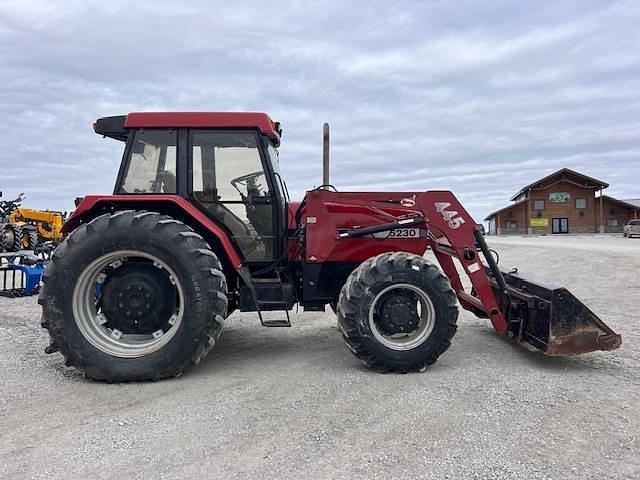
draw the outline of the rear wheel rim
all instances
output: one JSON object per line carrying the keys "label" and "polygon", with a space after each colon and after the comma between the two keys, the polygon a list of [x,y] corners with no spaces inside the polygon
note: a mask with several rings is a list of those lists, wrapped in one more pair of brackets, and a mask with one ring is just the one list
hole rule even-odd
{"label": "rear wheel rim", "polygon": [[[83,337],[97,349],[111,356],[122,358],[136,358],[151,354],[167,345],[175,335],[182,323],[184,315],[184,293],[176,274],[166,263],[150,253],[133,250],[122,250],[105,254],[91,262],[78,277],[72,297],[74,320]],[[157,268],[160,276],[165,276],[176,296],[175,309],[165,318],[156,319],[163,326],[151,333],[138,333],[134,330],[119,329],[114,325],[123,319],[119,318],[108,318],[101,305],[101,298],[104,286],[113,272],[132,261],[147,262]]]}
{"label": "rear wheel rim", "polygon": [[[369,327],[377,341],[386,347],[393,350],[404,351],[414,349],[426,341],[434,330],[436,317],[434,305],[429,296],[417,286],[405,283],[398,283],[386,287],[373,298],[369,312]],[[409,294],[414,296],[416,300],[416,318],[417,324],[416,328],[410,331],[390,334],[383,326],[381,317],[385,308],[384,304],[395,295],[406,297]]]}

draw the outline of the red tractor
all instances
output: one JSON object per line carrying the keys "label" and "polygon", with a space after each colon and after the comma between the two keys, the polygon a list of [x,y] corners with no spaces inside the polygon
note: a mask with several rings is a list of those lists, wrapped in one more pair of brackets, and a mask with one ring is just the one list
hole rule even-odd
{"label": "red tractor", "polygon": [[[449,346],[456,329],[458,305],[490,321],[498,332],[531,349],[555,356],[618,348],[622,339],[564,288],[543,286],[512,272],[501,272],[475,222],[450,191],[340,193],[328,184],[307,192],[302,202],[290,201],[279,167],[280,126],[263,113],[135,113],[96,120],[94,132],[124,142],[124,154],[113,195],[85,196],[63,228],[68,236],[55,251],[44,276],[40,300],[43,309],[42,324],[53,339],[46,353],[59,352],[87,377],[109,381],[156,379],[180,375],[188,366],[198,363],[216,343],[226,317],[236,310],[257,312],[264,326],[290,326],[287,313],[297,303],[307,311],[323,311],[328,304],[333,308],[348,349],[372,369],[384,372],[418,372],[433,364]],[[284,311],[280,320],[265,319],[263,313],[274,310]],[[441,268],[422,257],[431,248]],[[469,276],[471,288],[464,288],[459,271]]]}

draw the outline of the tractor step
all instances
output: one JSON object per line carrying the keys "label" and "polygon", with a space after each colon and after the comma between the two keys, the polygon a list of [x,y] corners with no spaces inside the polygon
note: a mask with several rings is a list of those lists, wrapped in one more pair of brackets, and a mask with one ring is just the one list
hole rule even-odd
{"label": "tractor step", "polygon": [[[290,319],[288,311],[284,310],[286,318],[282,318],[279,314],[281,313],[278,311],[278,318],[275,319],[276,312],[260,312],[259,314],[262,326],[269,327],[291,327]],[[274,318],[269,318],[273,316]]]}
{"label": "tractor step", "polygon": [[281,283],[279,279],[252,279],[252,283],[251,287],[244,285],[240,288],[239,297],[239,309],[244,312],[253,311],[258,311],[253,294],[255,293],[260,311],[283,310],[289,310],[296,304],[296,295],[294,287],[291,283],[287,282]]}
{"label": "tractor step", "polygon": [[263,319],[262,324],[263,326],[268,327],[291,327],[291,322],[287,319],[279,319],[267,320]]}

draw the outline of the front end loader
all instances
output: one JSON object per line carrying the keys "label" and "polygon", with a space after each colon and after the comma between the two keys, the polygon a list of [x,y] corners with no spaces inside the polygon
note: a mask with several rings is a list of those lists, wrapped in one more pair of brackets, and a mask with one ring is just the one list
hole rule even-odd
{"label": "front end loader", "polygon": [[[622,339],[565,288],[541,284],[514,271],[504,272],[500,270],[475,222],[450,191],[437,191],[393,193],[350,193],[315,191],[307,194],[307,211],[316,222],[306,227],[313,232],[307,240],[307,256],[318,262],[341,258],[344,251],[357,241],[366,246],[364,256],[389,247],[382,239],[409,230],[409,236],[416,231],[414,244],[406,243],[402,250],[420,255],[427,248],[433,251],[461,306],[481,317],[489,319],[499,334],[508,336],[528,349],[540,351],[548,355],[561,356],[574,355],[599,350],[613,350],[620,346]],[[366,216],[379,216],[379,221],[359,222],[357,227],[351,226],[349,217],[359,214]],[[472,290],[465,291],[456,262],[471,282]],[[385,219],[385,205],[394,205],[393,218]],[[344,218],[336,213],[345,212]]]}
{"label": "front end loader", "polygon": [[[157,379],[178,375],[201,360],[216,343],[226,317],[234,311],[256,312],[263,326],[290,326],[289,312],[297,303],[306,311],[324,311],[328,305],[336,312],[338,325],[349,350],[372,369],[384,372],[419,372],[435,362],[448,347],[457,329],[458,305],[491,322],[496,331],[528,349],[551,355],[571,355],[618,348],[622,339],[564,288],[543,286],[514,271],[501,272],[474,220],[450,191],[400,192],[338,192],[328,184],[308,191],[301,202],[290,201],[279,167],[280,125],[262,113],[143,113],[98,119],[94,132],[124,143],[124,154],[113,195],[84,196],[62,230],[67,236],[53,254],[45,273],[39,300],[43,308],[42,325],[52,337],[46,353],[58,352],[88,377],[109,381]],[[431,249],[439,265],[429,262],[423,254]],[[465,288],[460,275],[468,276],[472,288]],[[278,320],[265,313],[281,312]]]}

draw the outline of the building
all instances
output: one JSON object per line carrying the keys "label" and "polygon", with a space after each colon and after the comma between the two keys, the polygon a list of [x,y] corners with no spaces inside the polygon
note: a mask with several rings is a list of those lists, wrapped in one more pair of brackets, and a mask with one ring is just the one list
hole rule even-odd
{"label": "building", "polygon": [[640,206],[632,203],[626,200],[620,200],[602,194],[604,207],[604,212],[603,216],[604,220],[604,230],[599,230],[609,233],[622,232],[624,226],[629,220],[640,218]]}
{"label": "building", "polygon": [[[640,198],[635,198],[633,199],[626,199],[622,201],[628,204],[630,204],[634,206],[639,209],[640,209]],[[639,214],[640,216],[640,213]]]}
{"label": "building", "polygon": [[563,168],[524,187],[511,198],[512,204],[490,214],[484,220],[489,222],[489,234],[522,234],[620,232],[629,219],[640,218],[640,203],[637,199],[623,201],[603,194],[603,190],[610,186],[606,182],[587,176],[569,169]]}

